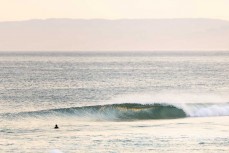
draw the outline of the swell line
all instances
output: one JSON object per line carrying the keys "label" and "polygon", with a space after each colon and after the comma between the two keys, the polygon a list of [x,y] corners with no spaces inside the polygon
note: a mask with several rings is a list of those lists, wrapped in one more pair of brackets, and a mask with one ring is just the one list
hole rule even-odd
{"label": "swell line", "polygon": [[149,104],[127,103],[123,103],[121,104],[100,105],[90,106],[76,107],[64,108],[44,110],[30,112],[8,113],[0,115],[4,118],[9,119],[35,118],[61,117],[72,117],[84,119],[120,121],[130,120],[139,120],[162,119],[173,119],[189,117],[198,117],[221,116],[229,116],[229,103],[221,104],[161,104],[157,103],[153,104]]}

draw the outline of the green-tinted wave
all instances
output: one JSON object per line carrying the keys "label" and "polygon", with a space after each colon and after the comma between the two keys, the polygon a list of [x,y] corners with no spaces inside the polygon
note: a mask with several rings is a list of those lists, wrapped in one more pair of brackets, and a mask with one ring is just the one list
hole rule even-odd
{"label": "green-tinted wave", "polygon": [[[22,117],[33,117],[40,118],[53,116],[62,117],[71,117],[86,118],[98,120],[114,120],[118,121],[133,120],[140,120],[161,119],[170,119],[183,118],[187,116],[185,112],[181,109],[171,105],[155,104],[146,105],[138,104],[113,104],[111,105],[103,105],[91,106],[79,107],[65,108],[46,110],[31,112],[23,112],[16,114],[13,115],[13,116]],[[12,116],[12,114],[8,114],[4,116],[7,116],[12,118]]]}

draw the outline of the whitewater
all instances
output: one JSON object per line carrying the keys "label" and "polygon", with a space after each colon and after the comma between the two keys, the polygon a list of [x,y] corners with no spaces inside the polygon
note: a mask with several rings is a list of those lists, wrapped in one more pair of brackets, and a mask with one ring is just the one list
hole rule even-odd
{"label": "whitewater", "polygon": [[[229,52],[223,52],[148,52],[123,53],[111,52],[107,53],[87,52],[71,52],[29,53],[23,52],[5,53],[1,52],[0,58],[0,152],[42,152],[64,152],[72,153],[79,152],[142,152],[199,152],[203,153],[214,152],[225,153],[229,151],[229,93]],[[55,124],[59,126],[58,130],[53,129]]]}

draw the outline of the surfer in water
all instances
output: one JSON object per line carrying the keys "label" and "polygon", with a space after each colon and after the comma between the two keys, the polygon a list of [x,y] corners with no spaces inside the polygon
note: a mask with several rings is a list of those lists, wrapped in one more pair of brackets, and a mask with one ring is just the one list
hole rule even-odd
{"label": "surfer in water", "polygon": [[55,129],[59,129],[58,125],[56,124],[54,128]]}

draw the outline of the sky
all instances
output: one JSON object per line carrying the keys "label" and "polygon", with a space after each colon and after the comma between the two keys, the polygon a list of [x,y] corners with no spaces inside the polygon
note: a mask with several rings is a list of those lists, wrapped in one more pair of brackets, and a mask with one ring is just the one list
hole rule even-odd
{"label": "sky", "polygon": [[[15,50],[80,50],[158,50],[229,50],[229,32],[228,23],[220,20],[225,20],[229,21],[229,0],[0,0],[0,51]],[[176,21],[176,26],[173,26],[174,20],[168,28],[164,30],[159,24],[165,25],[158,21],[158,24],[139,24],[142,26],[134,26],[128,22],[125,26],[120,23],[114,24],[110,27],[104,26],[109,29],[96,29],[97,27],[90,27],[90,24],[85,27],[75,28],[67,28],[75,25],[69,25],[63,20],[58,21],[65,23],[66,27],[62,26],[62,30],[58,29],[58,25],[53,25],[50,20],[44,23],[39,20],[42,24],[34,24],[29,21],[19,26],[16,24],[9,26],[7,21],[21,21],[34,19],[50,19],[51,18],[90,19],[160,19],[189,18],[222,19],[218,20],[198,21],[199,23],[192,21]],[[100,23],[98,27],[101,27],[104,23]],[[207,22],[207,24],[202,24],[202,22]],[[91,29],[85,31],[82,29]],[[119,26],[118,31],[116,26]],[[157,26],[152,29],[154,25]]]}
{"label": "sky", "polygon": [[93,18],[112,19],[122,19],[127,18],[131,19],[142,18],[209,18],[218,19],[229,20],[229,0],[0,0],[0,21],[13,21],[35,19],[60,18],[95,19]]}

